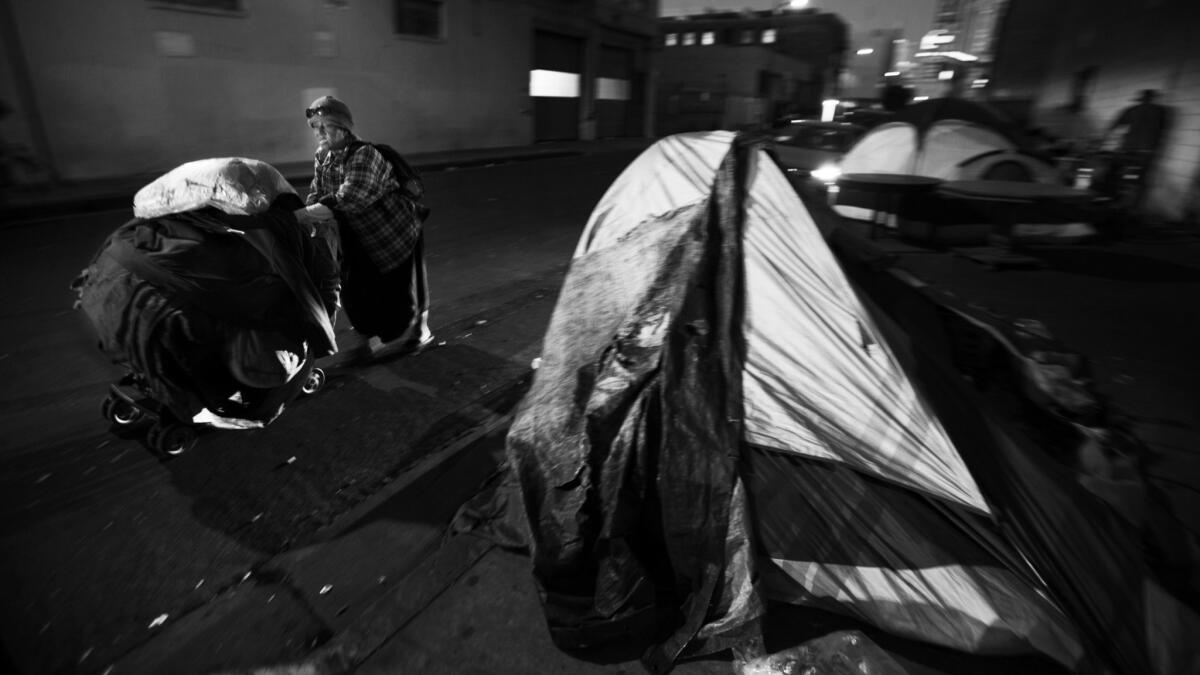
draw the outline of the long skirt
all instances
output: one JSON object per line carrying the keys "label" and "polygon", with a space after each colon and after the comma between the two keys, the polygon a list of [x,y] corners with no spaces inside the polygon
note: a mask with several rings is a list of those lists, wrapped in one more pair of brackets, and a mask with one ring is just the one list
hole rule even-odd
{"label": "long skirt", "polygon": [[403,337],[410,339],[422,339],[428,336],[429,291],[424,254],[424,233],[420,232],[409,259],[389,272],[380,272],[358,241],[349,236],[344,239],[345,259],[342,269],[342,304],[348,319],[355,331],[367,337],[377,336],[385,343]]}

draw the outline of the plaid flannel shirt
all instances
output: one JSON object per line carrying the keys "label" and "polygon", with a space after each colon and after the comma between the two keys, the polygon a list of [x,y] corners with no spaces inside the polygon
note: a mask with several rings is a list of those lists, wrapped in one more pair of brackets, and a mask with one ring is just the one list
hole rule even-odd
{"label": "plaid flannel shirt", "polygon": [[390,272],[411,256],[421,225],[415,203],[402,194],[401,187],[390,164],[370,144],[360,143],[351,152],[349,147],[316,155],[314,162],[314,175],[306,201],[308,205],[320,202],[335,211],[340,227],[348,228],[381,272]]}

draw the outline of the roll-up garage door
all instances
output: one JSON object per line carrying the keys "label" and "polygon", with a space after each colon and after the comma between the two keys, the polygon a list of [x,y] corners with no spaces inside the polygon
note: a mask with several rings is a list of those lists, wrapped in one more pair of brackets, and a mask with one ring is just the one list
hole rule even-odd
{"label": "roll-up garage door", "polygon": [[535,31],[534,61],[530,76],[530,94],[533,100],[535,141],[579,139],[580,100],[583,68],[583,41],[577,38],[543,31]]}
{"label": "roll-up garage door", "polygon": [[635,89],[634,84],[633,54],[631,50],[601,45],[596,83],[595,102],[597,118],[597,136],[602,138],[634,136],[638,136],[636,122],[633,118]]}

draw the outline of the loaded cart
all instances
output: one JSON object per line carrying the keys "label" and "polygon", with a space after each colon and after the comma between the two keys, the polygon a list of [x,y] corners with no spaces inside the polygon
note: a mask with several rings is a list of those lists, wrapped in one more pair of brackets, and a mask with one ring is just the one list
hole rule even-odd
{"label": "loaded cart", "polygon": [[242,158],[221,158],[184,164],[142,189],[135,198],[134,218],[113,231],[73,285],[81,308],[95,329],[101,351],[126,371],[101,402],[101,415],[116,427],[145,426],[147,445],[164,454],[179,454],[194,446],[198,428],[258,429],[274,421],[296,397],[317,392],[326,380],[315,359],[337,351],[332,328],[340,291],[337,228],[300,226],[292,213],[304,205],[284,178],[269,164]]}

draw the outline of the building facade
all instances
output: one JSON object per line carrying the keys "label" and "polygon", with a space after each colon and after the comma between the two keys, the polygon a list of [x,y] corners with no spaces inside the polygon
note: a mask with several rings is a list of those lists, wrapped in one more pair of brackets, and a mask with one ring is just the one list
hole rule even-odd
{"label": "building facade", "polygon": [[522,145],[547,140],[646,135],[652,124],[651,91],[659,0],[109,0],[103,3],[72,0],[0,0],[0,39],[4,66],[0,68],[0,96],[13,111],[0,124],[3,141],[28,148],[47,171],[23,180],[72,180],[158,172],[200,157],[247,156],[278,164],[310,159],[313,143],[301,111],[318,96],[329,92],[348,102],[355,115],[356,131],[366,138],[388,143],[406,153]]}
{"label": "building facade", "polygon": [[1196,223],[1200,218],[1200,52],[1192,44],[1200,19],[1200,3],[1190,0],[1062,0],[1051,4],[1037,0],[1012,0],[1002,21],[991,82],[986,90],[992,100],[1024,103],[1026,121],[1056,137],[1076,141],[1093,141],[1099,138],[1123,109],[1132,104],[1141,90],[1155,89],[1172,114],[1162,152],[1152,170],[1148,209],[1163,219]]}
{"label": "building facade", "polygon": [[848,38],[846,25],[835,15],[813,10],[771,10],[767,11],[717,12],[661,19],[659,23],[661,50],[658,60],[657,97],[658,135],[719,128],[734,129],[760,126],[786,114],[820,115],[821,100],[837,93]]}
{"label": "building facade", "polygon": [[845,58],[845,65],[840,75],[838,97],[843,100],[850,99],[863,103],[879,103],[884,86],[895,77],[896,63],[901,55],[897,52],[903,43],[902,33],[899,29],[875,28],[875,29],[851,31],[850,39]]}
{"label": "building facade", "polygon": [[1000,17],[1004,15],[1008,0],[937,0],[931,31],[922,37],[904,74],[908,83],[919,97],[934,98],[942,96],[957,96],[967,98],[983,98],[990,80]]}

